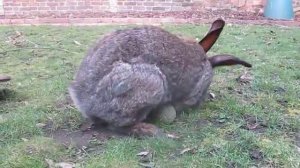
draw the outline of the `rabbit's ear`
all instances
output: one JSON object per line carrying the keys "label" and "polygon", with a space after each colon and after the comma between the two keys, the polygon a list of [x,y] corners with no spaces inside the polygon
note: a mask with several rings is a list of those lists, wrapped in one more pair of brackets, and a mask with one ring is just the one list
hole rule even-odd
{"label": "rabbit's ear", "polygon": [[225,24],[225,21],[221,19],[218,19],[213,22],[209,31],[206,35],[199,43],[203,48],[205,52],[209,51],[209,50],[213,45],[215,43],[219,36],[222,31]]}
{"label": "rabbit's ear", "polygon": [[249,63],[238,58],[231,55],[227,55],[226,54],[222,55],[216,55],[208,58],[208,59],[211,64],[213,68],[219,66],[224,66],[235,65],[239,64],[244,66],[247,67],[251,67],[253,66]]}

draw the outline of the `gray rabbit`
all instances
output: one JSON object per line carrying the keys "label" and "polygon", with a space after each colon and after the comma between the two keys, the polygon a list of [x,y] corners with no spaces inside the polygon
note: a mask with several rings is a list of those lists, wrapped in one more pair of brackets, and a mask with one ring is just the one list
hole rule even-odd
{"label": "gray rabbit", "polygon": [[96,43],[95,47],[91,48],[81,64],[74,80],[69,87],[69,93],[75,105],[84,116],[92,121],[96,124],[105,124],[114,128],[126,130],[129,134],[138,135],[155,135],[161,132],[156,126],[145,122],[147,117],[157,112],[159,108],[167,106],[173,106],[177,112],[187,107],[196,107],[203,101],[205,97],[213,76],[213,68],[220,66],[240,64],[247,67],[252,65],[231,55],[218,55],[211,57],[207,57],[206,53],[213,45],[219,36],[225,24],[222,19],[217,19],[212,25],[206,36],[199,42],[182,39],[160,28],[152,26],[146,26],[116,31],[106,36]]}

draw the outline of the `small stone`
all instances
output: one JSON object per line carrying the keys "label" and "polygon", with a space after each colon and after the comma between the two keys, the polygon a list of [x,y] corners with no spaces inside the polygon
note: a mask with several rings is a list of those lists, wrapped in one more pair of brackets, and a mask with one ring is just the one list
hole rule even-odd
{"label": "small stone", "polygon": [[158,119],[163,122],[167,123],[171,123],[175,120],[176,116],[176,111],[174,107],[170,105],[166,105],[168,106],[164,106],[158,110]]}

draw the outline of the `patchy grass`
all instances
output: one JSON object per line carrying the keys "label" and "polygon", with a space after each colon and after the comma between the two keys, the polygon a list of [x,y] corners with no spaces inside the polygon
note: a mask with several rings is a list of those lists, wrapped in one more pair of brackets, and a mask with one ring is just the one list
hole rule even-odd
{"label": "patchy grass", "polygon": [[[127,137],[100,141],[100,140],[91,141],[87,147],[79,149],[71,145],[58,144],[43,131],[43,124],[50,124],[52,130],[63,129],[76,130],[83,121],[78,111],[71,106],[65,104],[66,89],[88,48],[105,33],[124,27],[113,26],[83,27],[62,27],[42,26],[20,27],[0,27],[0,74],[8,74],[12,76],[13,80],[7,83],[0,83],[0,167],[47,167],[46,159],[51,160],[56,163],[63,162],[69,162],[76,163],[76,167],[140,167],[141,158],[135,154],[144,151],[149,151],[149,155],[144,164],[150,166],[154,164],[158,167],[252,167],[300,167],[300,102],[300,30],[295,28],[268,27],[258,26],[238,26],[234,25],[226,27],[219,40],[208,54],[221,53],[228,53],[236,55],[250,62],[254,65],[252,69],[248,70],[240,66],[219,68],[215,70],[215,77],[210,89],[216,96],[215,100],[205,102],[200,109],[185,112],[173,124],[166,124],[158,123],[164,130],[179,135],[180,139],[164,138],[152,138],[138,139]],[[206,33],[208,26],[183,25],[178,26],[164,25],[169,31],[189,37],[200,38]],[[236,78],[246,72],[253,78],[249,83],[238,82]]]}

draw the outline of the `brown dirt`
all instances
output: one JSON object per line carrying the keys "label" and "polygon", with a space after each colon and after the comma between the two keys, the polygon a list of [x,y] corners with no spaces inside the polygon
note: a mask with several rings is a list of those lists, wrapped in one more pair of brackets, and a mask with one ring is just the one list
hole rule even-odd
{"label": "brown dirt", "polygon": [[262,161],[264,157],[263,153],[262,152],[262,151],[257,148],[255,148],[251,150],[250,149],[249,154],[251,159],[257,161]]}
{"label": "brown dirt", "polygon": [[[64,128],[60,128],[53,130],[53,124],[50,120],[43,128],[44,128],[45,135],[52,138],[59,143],[64,145],[68,147],[68,146],[73,145],[76,147],[81,149],[90,146],[92,141],[96,141],[100,143],[102,143],[112,138],[120,138],[126,136],[123,134],[118,132],[112,131],[107,128],[103,126],[93,126],[91,122],[87,121],[81,124],[79,128],[75,130],[66,129]],[[55,107],[61,111],[67,110],[67,109],[71,108],[75,108],[69,95],[67,94],[66,94],[64,99],[60,100],[59,100],[55,103]]]}
{"label": "brown dirt", "polygon": [[53,131],[46,130],[46,134],[47,136],[52,138],[58,142],[66,146],[74,145],[78,148],[83,148],[88,147],[90,146],[92,141],[98,141],[98,143],[102,143],[112,138],[120,138],[125,137],[125,135],[120,133],[109,130],[107,128],[103,127],[94,127],[88,128],[92,124],[90,123],[84,123],[80,128],[79,130],[71,131],[67,129],[60,129]]}
{"label": "brown dirt", "polygon": [[259,119],[254,116],[249,115],[245,115],[244,118],[244,119],[246,123],[246,124],[242,126],[242,128],[247,130],[252,131],[256,133],[264,133],[266,130],[267,129],[265,121],[263,121]]}

